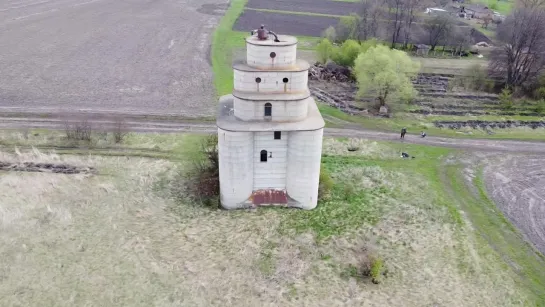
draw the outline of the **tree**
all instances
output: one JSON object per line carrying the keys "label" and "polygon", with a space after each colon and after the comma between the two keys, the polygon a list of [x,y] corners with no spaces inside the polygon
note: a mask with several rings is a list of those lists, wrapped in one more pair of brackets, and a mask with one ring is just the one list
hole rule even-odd
{"label": "tree", "polygon": [[424,26],[428,34],[428,43],[431,47],[430,50],[433,51],[438,44],[445,41],[448,37],[452,30],[454,25],[454,21],[451,16],[445,15],[438,15],[434,17],[427,20]]}
{"label": "tree", "polygon": [[335,27],[331,26],[330,26],[322,33],[322,37],[326,38],[327,39],[331,42],[335,42],[337,39],[337,35]]}
{"label": "tree", "polygon": [[317,56],[319,62],[325,64],[332,56],[334,52],[334,47],[332,43],[326,38],[323,38],[319,43],[316,48],[316,52]]}
{"label": "tree", "polygon": [[340,41],[344,41],[350,39],[357,39],[358,33],[357,34],[358,28],[358,22],[359,16],[353,13],[350,15],[341,17],[338,24],[337,23],[336,29],[337,39]]}
{"label": "tree", "polygon": [[520,8],[526,8],[530,9],[541,8],[545,7],[545,0],[518,0],[517,2],[517,6]]}
{"label": "tree", "polygon": [[545,59],[544,55],[545,45],[545,9],[538,9],[518,8],[511,15],[507,16],[504,22],[498,26],[497,33],[497,39],[503,43],[503,47],[495,50],[491,53],[491,60],[489,66],[491,73],[504,79],[507,86],[515,88],[535,80],[538,75],[545,67]]}
{"label": "tree", "polygon": [[396,43],[399,39],[400,33],[406,13],[405,2],[407,0],[386,0],[386,6],[390,14],[387,17],[387,19],[390,19],[390,26],[389,26],[391,38],[392,38],[391,43],[391,47],[394,48]]}
{"label": "tree", "polygon": [[415,97],[416,93],[410,79],[418,74],[420,67],[419,62],[413,60],[403,51],[392,49],[382,45],[378,45],[360,54],[355,61],[355,73],[358,84],[358,95],[374,94],[379,101],[381,106],[386,105],[387,101],[393,97],[397,97],[408,100]]}
{"label": "tree", "polygon": [[482,27],[484,28],[488,28],[488,26],[493,19],[491,15],[492,14],[487,14],[487,15],[483,17],[482,22]]}
{"label": "tree", "polygon": [[343,66],[350,67],[354,66],[354,62],[361,50],[361,46],[357,41],[353,40],[346,40],[334,53],[332,56],[332,60],[336,63]]}
{"label": "tree", "polygon": [[453,27],[452,31],[449,32],[448,38],[448,42],[449,46],[454,46],[454,55],[461,55],[463,51],[468,49],[470,45],[472,40],[472,35],[475,29],[468,27]]}
{"label": "tree", "polygon": [[378,37],[379,21],[382,11],[378,2],[378,0],[361,0],[360,4],[360,8],[358,14],[357,29],[358,39],[361,40],[369,40],[367,39]]}

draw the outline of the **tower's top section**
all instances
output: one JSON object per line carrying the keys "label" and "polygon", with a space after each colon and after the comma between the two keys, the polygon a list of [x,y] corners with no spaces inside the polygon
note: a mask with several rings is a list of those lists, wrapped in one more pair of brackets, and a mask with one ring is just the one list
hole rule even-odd
{"label": "tower's top section", "polygon": [[251,31],[251,36],[246,38],[246,42],[247,58],[246,62],[248,66],[259,69],[274,69],[288,69],[295,68],[296,62],[297,38],[292,36],[283,35],[279,35],[267,29],[263,25],[258,29]]}

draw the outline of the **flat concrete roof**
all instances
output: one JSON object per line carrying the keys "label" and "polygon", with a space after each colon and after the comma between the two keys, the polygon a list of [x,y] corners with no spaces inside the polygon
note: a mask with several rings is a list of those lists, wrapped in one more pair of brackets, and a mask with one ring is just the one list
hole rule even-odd
{"label": "flat concrete roof", "polygon": [[240,71],[251,72],[274,72],[278,71],[291,72],[299,72],[307,70],[310,68],[310,64],[304,60],[297,59],[295,64],[290,66],[271,67],[251,66],[246,63],[246,61],[238,61],[233,64],[233,69]]}
{"label": "flat concrete roof", "polygon": [[226,95],[221,97],[220,97],[217,121],[218,128],[229,131],[259,132],[268,131],[311,131],[324,128],[325,123],[321,115],[315,102],[310,100],[309,104],[308,115],[304,120],[293,122],[254,121],[245,121],[239,120],[234,116],[233,99],[233,95]]}
{"label": "flat concrete roof", "polygon": [[310,92],[307,87],[307,89],[299,91],[280,92],[254,92],[234,90],[232,95],[237,98],[245,100],[264,101],[293,101],[302,100],[311,96]]}
{"label": "flat concrete roof", "polygon": [[277,35],[279,40],[279,42],[275,42],[274,39],[274,35],[270,34],[267,40],[259,40],[256,35],[247,37],[246,40],[247,43],[255,45],[268,46],[288,46],[292,45],[297,44],[297,38],[293,36],[283,35]]}

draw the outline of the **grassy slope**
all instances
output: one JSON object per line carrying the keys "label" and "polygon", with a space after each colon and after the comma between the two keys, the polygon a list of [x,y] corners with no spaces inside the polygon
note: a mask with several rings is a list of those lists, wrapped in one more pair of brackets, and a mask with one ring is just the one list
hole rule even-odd
{"label": "grassy slope", "polygon": [[[467,117],[442,116],[426,116],[399,114],[395,114],[394,118],[387,119],[383,118],[366,117],[349,115],[335,108],[321,104],[319,107],[321,112],[326,118],[326,124],[331,127],[339,128],[343,125],[332,120],[331,124],[327,122],[327,116],[344,121],[348,124],[354,123],[368,129],[399,132],[402,127],[406,127],[410,133],[418,134],[424,129],[429,135],[465,138],[481,138],[504,139],[535,140],[540,141],[545,139],[545,129],[541,129],[533,130],[529,128],[525,129],[497,129],[493,135],[488,135],[485,130],[469,129],[461,131],[446,129],[435,128],[432,121],[439,120],[467,120]],[[489,116],[477,116],[469,118],[472,120],[505,120],[509,119],[514,120],[542,120],[542,118],[526,117],[511,117]]]}
{"label": "grassy slope", "polygon": [[467,215],[470,222],[477,232],[481,234],[482,244],[491,246],[494,251],[494,257],[502,257],[505,267],[510,269],[517,273],[517,282],[524,286],[531,293],[536,306],[545,306],[545,300],[545,257],[525,242],[518,230],[507,220],[503,214],[487,196],[482,179],[482,167],[472,182],[465,181],[460,171],[462,166],[457,164],[447,166],[443,171],[448,175],[448,181],[443,181],[452,191],[456,196],[455,201],[458,205]]}

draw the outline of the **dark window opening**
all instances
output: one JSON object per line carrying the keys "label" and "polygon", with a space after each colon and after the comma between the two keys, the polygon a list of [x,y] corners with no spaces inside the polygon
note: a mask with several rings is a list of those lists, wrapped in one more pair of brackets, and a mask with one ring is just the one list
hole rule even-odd
{"label": "dark window opening", "polygon": [[283,78],[283,83],[288,83],[289,81],[289,79],[287,78]]}
{"label": "dark window opening", "polygon": [[266,150],[262,150],[260,153],[260,161],[263,162],[267,162],[267,158],[268,158],[267,152]]}
{"label": "dark window opening", "polygon": [[256,83],[261,83],[261,81],[262,81],[260,77],[257,77],[255,80]]}
{"label": "dark window opening", "polygon": [[274,131],[274,139],[276,140],[280,140],[281,138],[281,131]]}
{"label": "dark window opening", "polygon": [[271,58],[275,58],[276,57],[276,53],[275,52],[271,52],[270,55]]}
{"label": "dark window opening", "polygon": [[264,107],[264,116],[272,116],[272,104],[270,103],[266,103]]}

